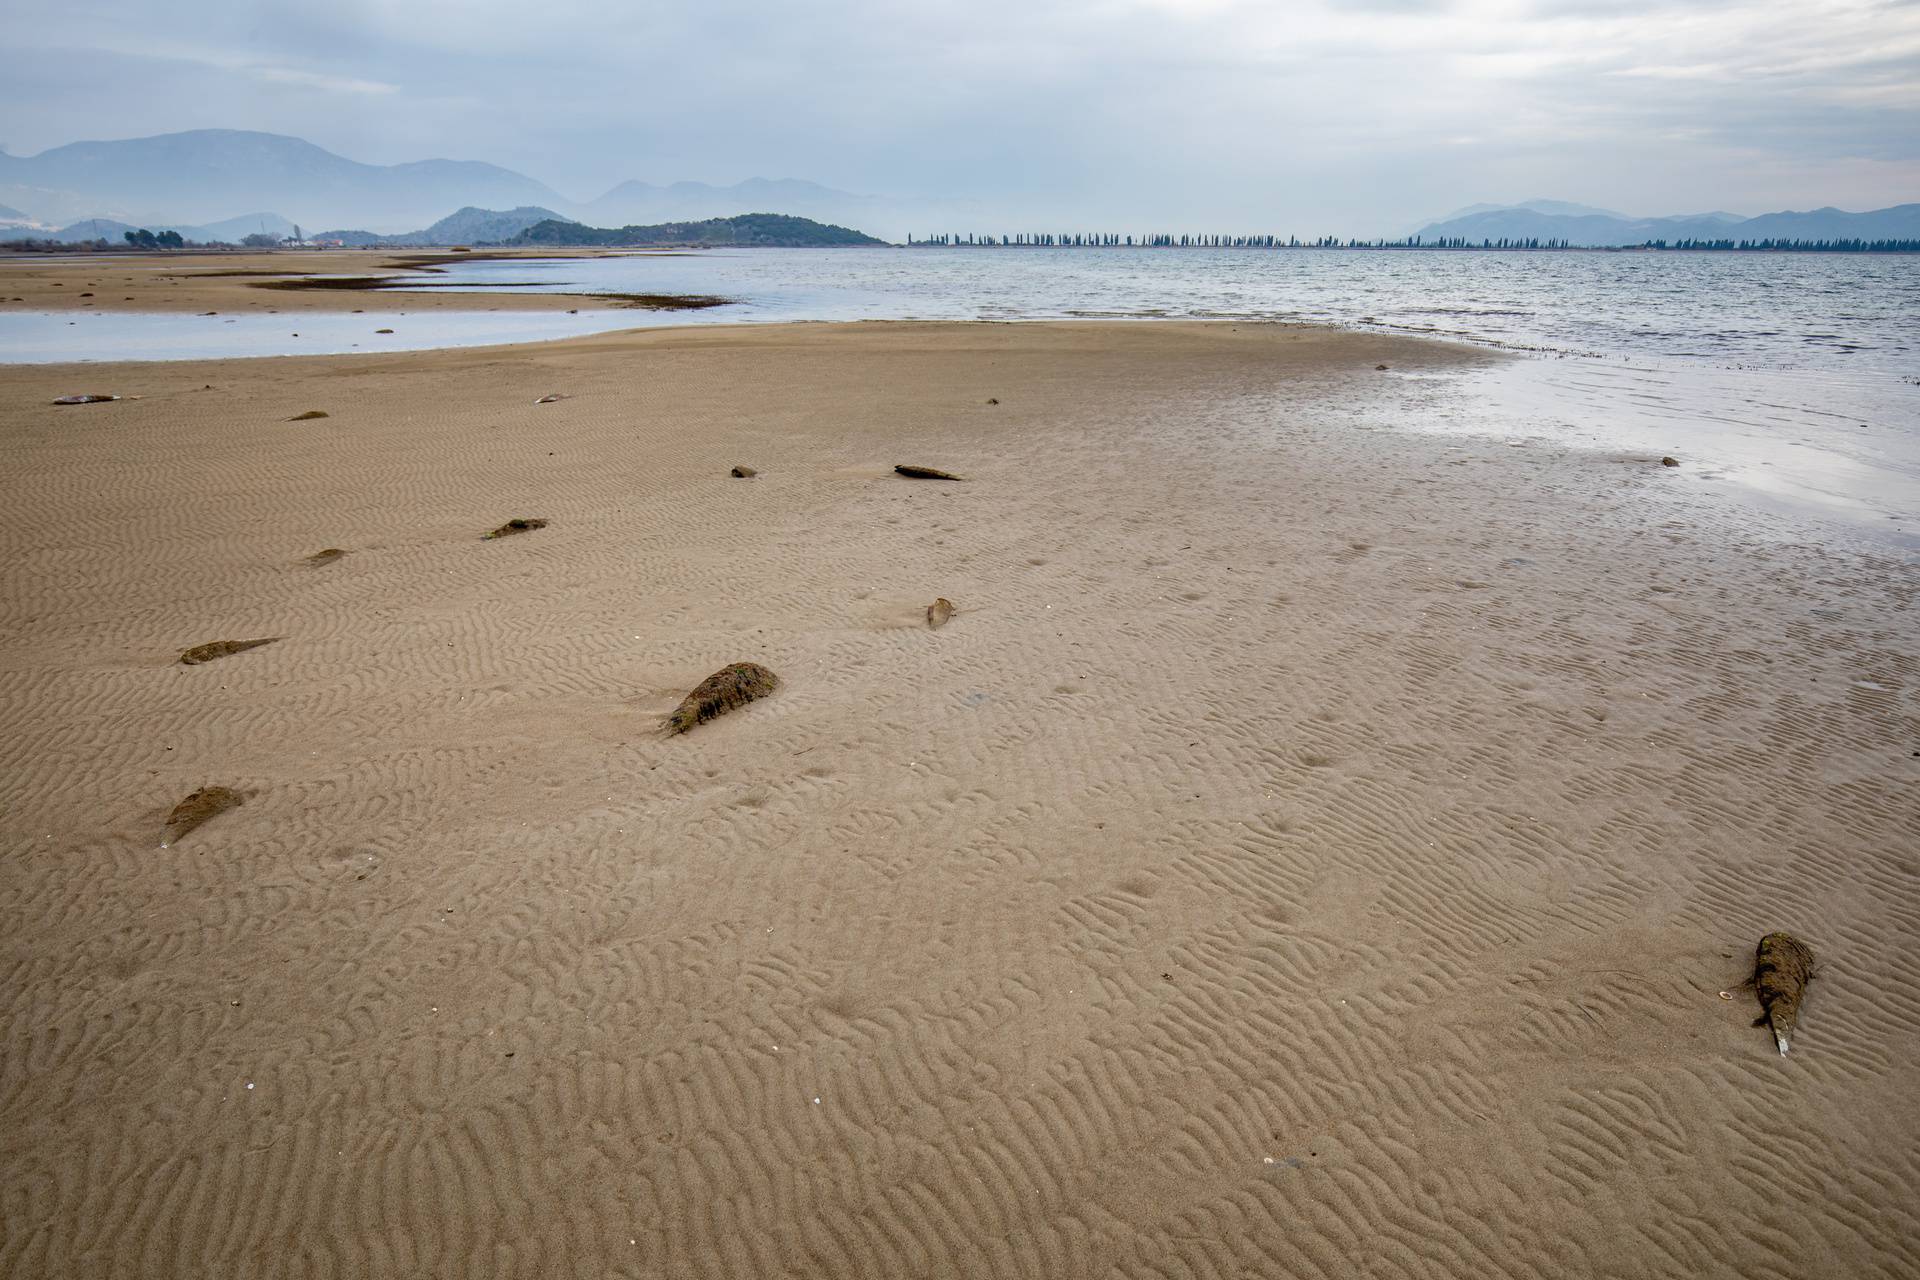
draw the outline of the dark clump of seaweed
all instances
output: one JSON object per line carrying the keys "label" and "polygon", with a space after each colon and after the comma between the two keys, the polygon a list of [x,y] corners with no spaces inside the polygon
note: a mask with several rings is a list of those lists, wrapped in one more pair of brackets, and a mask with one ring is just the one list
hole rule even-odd
{"label": "dark clump of seaweed", "polygon": [[168,839],[163,845],[177,841],[210,820],[239,806],[244,802],[244,796],[232,789],[218,785],[199,788],[179,802],[170,812],[166,821]]}
{"label": "dark clump of seaweed", "polygon": [[755,663],[741,662],[728,665],[701,682],[667,718],[666,727],[670,734],[684,733],[702,723],[771,693],[778,687],[778,678],[770,669]]}
{"label": "dark clump of seaweed", "polygon": [[758,475],[757,470],[751,466],[737,465],[731,469],[730,475],[735,478],[752,478]]}
{"label": "dark clump of seaweed", "polygon": [[543,518],[514,518],[502,525],[482,535],[483,540],[500,538],[546,527],[549,522]]}
{"label": "dark clump of seaweed", "polygon": [[318,567],[332,564],[348,554],[345,549],[334,547],[329,547],[305,557],[305,563],[311,566]]}
{"label": "dark clump of seaweed", "polygon": [[276,642],[284,637],[267,637],[247,640],[224,640],[205,643],[188,648],[181,653],[179,661],[183,665],[197,665]]}
{"label": "dark clump of seaweed", "polygon": [[898,464],[893,468],[899,475],[910,478],[960,481],[964,478],[942,470],[910,464]]}
{"label": "dark clump of seaweed", "polygon": [[291,417],[285,421],[294,422],[327,418],[331,415],[325,411],[315,409],[304,411]]}
{"label": "dark clump of seaweed", "polygon": [[1756,952],[1756,968],[1750,981],[1763,1012],[1753,1026],[1769,1025],[1781,1055],[1787,1054],[1806,986],[1814,975],[1814,957],[1810,948],[1787,932],[1773,932],[1762,938]]}

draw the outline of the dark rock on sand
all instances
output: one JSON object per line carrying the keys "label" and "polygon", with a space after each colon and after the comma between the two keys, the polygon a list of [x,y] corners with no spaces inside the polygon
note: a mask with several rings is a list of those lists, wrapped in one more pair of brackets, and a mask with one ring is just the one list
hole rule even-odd
{"label": "dark rock on sand", "polygon": [[224,640],[205,643],[183,650],[178,661],[183,665],[197,665],[275,642],[285,637],[268,637],[246,640]]}
{"label": "dark rock on sand", "polygon": [[171,810],[166,821],[169,839],[165,843],[176,842],[208,821],[241,805],[245,798],[239,793],[224,786],[210,786],[200,788],[183,799]]}
{"label": "dark rock on sand", "polygon": [[483,540],[500,538],[546,527],[549,522],[543,518],[514,518],[502,525],[482,535]]}
{"label": "dark rock on sand", "polygon": [[285,421],[293,422],[318,419],[324,419],[330,416],[328,412],[319,410],[308,410],[293,416]]}
{"label": "dark rock on sand", "polygon": [[1676,467],[1680,465],[1679,461],[1675,458],[1671,456],[1664,456],[1661,460],[1661,465],[1668,467]]}
{"label": "dark rock on sand", "polygon": [[778,679],[772,671],[756,663],[744,662],[731,664],[709,677],[693,690],[667,718],[666,727],[670,734],[684,733],[699,724],[772,693],[778,686]]}
{"label": "dark rock on sand", "polygon": [[380,328],[373,331],[377,334],[391,334],[395,332],[392,328]]}
{"label": "dark rock on sand", "polygon": [[1757,948],[1755,969],[1751,982],[1763,1012],[1753,1025],[1770,1025],[1781,1056],[1787,1054],[1806,984],[1813,978],[1814,958],[1810,948],[1788,933],[1776,932],[1764,936]]}
{"label": "dark rock on sand", "polygon": [[730,473],[733,478],[752,478],[758,474],[756,469],[750,466],[738,465],[732,468]]}
{"label": "dark rock on sand", "polygon": [[984,402],[988,405],[997,405],[1001,402],[996,398],[990,397]]}
{"label": "dark rock on sand", "polygon": [[916,465],[898,464],[893,468],[899,475],[910,478],[961,481],[962,477],[940,470]]}
{"label": "dark rock on sand", "polygon": [[938,629],[949,621],[956,611],[950,601],[943,597],[936,599],[926,610],[927,623],[930,629]]}
{"label": "dark rock on sand", "polygon": [[346,549],[336,548],[327,548],[305,557],[305,563],[317,567],[332,564],[347,554]]}

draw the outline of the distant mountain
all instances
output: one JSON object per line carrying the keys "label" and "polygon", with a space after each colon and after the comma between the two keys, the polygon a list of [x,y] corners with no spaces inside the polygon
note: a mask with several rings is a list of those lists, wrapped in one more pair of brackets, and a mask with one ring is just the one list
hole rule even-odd
{"label": "distant mountain", "polygon": [[1535,199],[1511,204],[1482,203],[1471,205],[1448,214],[1434,222],[1449,222],[1483,213],[1513,210],[1526,210],[1542,214],[1565,216],[1595,216],[1630,220],[1628,216],[1609,210],[1557,200]]}
{"label": "distant mountain", "polygon": [[683,181],[660,187],[639,181],[623,182],[599,197],[576,208],[580,218],[596,225],[658,224],[723,217],[743,208],[773,211],[820,220],[867,223],[883,202],[802,180],[753,178],[728,186]]}
{"label": "distant mountain", "polygon": [[535,224],[509,242],[517,245],[592,246],[721,245],[760,247],[823,247],[883,245],[883,241],[845,227],[823,224],[803,217],[758,213],[696,221],[600,229],[575,223],[548,221]]}
{"label": "distant mountain", "polygon": [[[622,182],[594,200],[576,204],[533,178],[490,164],[436,159],[388,166],[358,163],[296,137],[237,130],[200,130],[142,138],[72,143],[27,158],[0,153],[0,200],[22,221],[36,221],[41,228],[97,218],[151,228],[209,223],[236,208],[277,208],[305,227],[366,228],[356,234],[384,240],[411,237],[450,207],[513,211],[522,207],[602,226],[697,221],[753,208],[843,225],[899,228],[940,223],[928,210],[841,191],[800,179],[750,179],[727,187],[686,181],[661,186],[639,181]],[[453,239],[489,239],[489,227],[469,236],[427,228]]]}
{"label": "distant mountain", "polygon": [[501,242],[509,240],[531,226],[542,221],[572,222],[551,210],[536,206],[523,206],[503,212],[467,206],[419,231],[388,235],[359,230],[316,231],[311,238],[317,241],[337,240],[352,247],[375,245],[427,246]]}
{"label": "distant mountain", "polygon": [[1722,212],[1637,219],[1598,210],[1578,213],[1542,211],[1535,206],[1553,203],[1541,201],[1525,206],[1498,206],[1455,215],[1419,228],[1417,234],[1426,239],[1460,237],[1472,242],[1508,240],[1561,240],[1579,246],[1601,247],[1635,245],[1653,240],[1718,239],[1748,240],[1771,239],[1831,240],[1838,239],[1908,239],[1920,237],[1920,204],[1909,204],[1855,214],[1830,207],[1808,212],[1781,212],[1746,218]]}
{"label": "distant mountain", "polygon": [[277,214],[255,213],[204,225],[155,222],[131,223],[113,218],[85,218],[53,231],[25,226],[0,228],[0,240],[43,239],[72,243],[101,239],[120,241],[126,231],[142,228],[156,232],[167,230],[177,231],[186,241],[204,243],[237,243],[247,234],[264,233],[282,237],[293,234],[294,224]]}
{"label": "distant mountain", "polygon": [[555,206],[566,202],[545,185],[512,171],[485,163],[436,159],[385,167],[352,161],[297,138],[239,130],[200,130],[145,138],[68,144],[29,158],[0,154],[0,200],[28,208],[40,219],[61,220],[97,214],[138,225],[217,218],[234,208],[267,206],[290,210],[308,225],[363,223],[419,226],[449,207]]}

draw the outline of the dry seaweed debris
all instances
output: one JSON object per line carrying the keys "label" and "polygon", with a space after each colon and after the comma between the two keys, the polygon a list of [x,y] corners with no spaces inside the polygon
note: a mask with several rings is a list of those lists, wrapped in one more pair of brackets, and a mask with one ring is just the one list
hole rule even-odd
{"label": "dry seaweed debris", "polygon": [[954,481],[961,481],[965,478],[941,470],[916,465],[898,464],[894,467],[895,472],[904,477],[918,479],[930,479]]}
{"label": "dry seaweed debris", "polygon": [[267,637],[247,640],[224,640],[205,643],[188,648],[181,653],[179,663],[183,665],[197,665],[275,642],[285,637]]}
{"label": "dry seaweed debris", "polygon": [[329,418],[330,414],[326,411],[314,409],[299,413],[285,420],[292,422]]}
{"label": "dry seaweed debris", "polygon": [[1814,958],[1810,948],[1787,932],[1774,932],[1763,937],[1757,947],[1755,972],[1750,980],[1763,1012],[1753,1026],[1769,1025],[1781,1055],[1786,1055],[1806,985],[1814,975]]}
{"label": "dry seaweed debris", "polygon": [[757,470],[751,466],[737,465],[732,468],[730,473],[733,478],[752,478],[758,475]]}
{"label": "dry seaweed debris", "polygon": [[940,597],[927,607],[926,614],[927,624],[930,629],[937,629],[946,624],[954,615],[956,611],[951,602],[944,597]]}
{"label": "dry seaweed debris", "polygon": [[770,669],[756,663],[741,662],[728,665],[701,682],[667,718],[666,727],[670,734],[684,733],[699,724],[772,693],[778,686],[778,678]]}
{"label": "dry seaweed debris", "polygon": [[217,785],[199,788],[179,802],[170,812],[166,821],[168,836],[162,847],[179,840],[208,821],[241,805],[245,798],[238,792],[226,787]]}
{"label": "dry seaweed debris", "polygon": [[305,563],[311,566],[318,567],[334,563],[346,555],[347,551],[341,548],[329,547],[305,557]]}
{"label": "dry seaweed debris", "polygon": [[549,522],[543,518],[515,518],[481,536],[483,540],[495,539],[546,527]]}

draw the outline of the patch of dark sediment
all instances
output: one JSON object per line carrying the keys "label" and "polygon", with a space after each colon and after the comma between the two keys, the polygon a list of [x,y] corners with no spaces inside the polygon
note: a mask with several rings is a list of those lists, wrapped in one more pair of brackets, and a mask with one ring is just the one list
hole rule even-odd
{"label": "patch of dark sediment", "polygon": [[285,637],[265,637],[255,639],[214,641],[194,646],[183,651],[178,660],[181,665],[198,665],[276,642]]}
{"label": "patch of dark sediment", "polygon": [[[483,298],[488,290],[496,288],[534,288],[535,282],[475,282],[471,285],[436,281],[424,281],[397,275],[393,276],[315,276],[253,281],[249,287],[285,291],[357,291],[362,292],[455,290]],[[623,308],[659,311],[707,309],[732,304],[736,299],[720,296],[609,292],[553,295],[590,301]]]}
{"label": "patch of dark sediment", "polygon": [[218,785],[199,788],[175,805],[166,819],[168,837],[166,843],[176,842],[209,821],[243,804],[245,799],[240,792]]}

